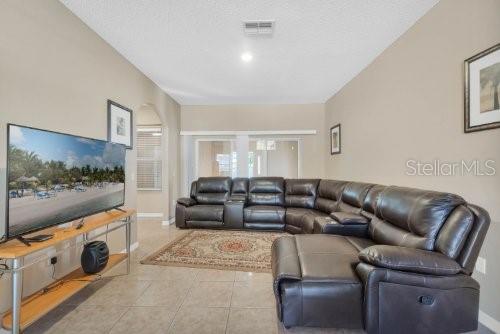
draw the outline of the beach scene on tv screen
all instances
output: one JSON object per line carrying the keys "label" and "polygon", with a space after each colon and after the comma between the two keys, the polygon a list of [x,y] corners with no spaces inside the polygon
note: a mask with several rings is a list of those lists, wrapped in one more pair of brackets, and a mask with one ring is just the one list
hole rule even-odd
{"label": "beach scene on tv screen", "polygon": [[122,145],[57,133],[10,125],[9,130],[8,165],[8,197],[9,205],[8,216],[9,236],[15,236],[36,229],[68,221],[123,204],[125,175],[124,171],[125,149]]}

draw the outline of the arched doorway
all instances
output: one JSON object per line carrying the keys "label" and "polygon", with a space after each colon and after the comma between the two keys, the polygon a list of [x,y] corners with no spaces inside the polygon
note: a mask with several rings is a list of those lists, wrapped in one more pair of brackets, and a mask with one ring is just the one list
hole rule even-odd
{"label": "arched doorway", "polygon": [[168,145],[167,127],[164,120],[162,120],[161,115],[153,104],[144,104],[138,109],[136,117],[137,143],[137,216],[139,220],[147,220],[164,221],[168,220],[169,209],[168,202],[169,204],[167,151]]}

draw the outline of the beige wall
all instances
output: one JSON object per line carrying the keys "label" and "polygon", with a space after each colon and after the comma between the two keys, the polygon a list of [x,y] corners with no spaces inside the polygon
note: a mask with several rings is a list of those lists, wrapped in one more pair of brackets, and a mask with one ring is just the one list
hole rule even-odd
{"label": "beige wall", "polygon": [[[5,184],[6,148],[6,123],[9,122],[106,140],[107,134],[107,119],[106,102],[108,98],[136,110],[143,104],[152,104],[163,113],[167,124],[172,124],[173,129],[169,146],[174,157],[177,153],[179,117],[179,106],[150,80],[127,61],[61,4],[54,0],[27,1],[3,0],[0,4],[0,86],[0,166],[1,184]],[[127,153],[126,174],[126,205],[135,209],[137,203],[135,178],[136,166],[136,151],[130,149]],[[51,270],[45,263],[26,272],[24,293],[29,294],[50,280]],[[55,275],[60,276],[79,263],[79,251],[60,258]],[[9,280],[2,280],[0,286],[0,312],[10,304]],[[124,249],[124,232],[120,231],[111,236],[109,241],[113,251]],[[178,170],[177,159],[173,159],[168,179],[175,179]],[[0,211],[1,228],[4,214]],[[136,228],[134,223],[133,236],[135,241]],[[172,182],[174,191],[178,183]],[[6,195],[0,191],[0,197]]]}
{"label": "beige wall", "polygon": [[464,176],[446,177],[406,176],[406,161],[412,159],[427,161],[438,159],[444,162],[452,162],[495,159],[498,174],[500,170],[500,129],[468,134],[463,133],[463,60],[500,42],[500,0],[443,0],[432,9],[398,40],[386,50],[369,66],[326,103],[326,118],[325,131],[332,125],[340,122],[342,126],[342,154],[329,157],[326,162],[327,177],[334,178],[400,185],[454,192],[463,196],[469,201],[482,206],[490,212],[493,221],[481,254],[487,259],[487,275],[475,274],[482,286],[481,310],[500,321],[500,262],[498,258],[498,245],[500,241],[500,174],[492,177]]}
{"label": "beige wall", "polygon": [[322,177],[324,173],[324,158],[323,147],[325,138],[324,131],[324,104],[305,104],[303,105],[231,105],[209,106],[181,106],[181,131],[244,131],[259,130],[263,131],[280,130],[317,130],[317,135],[291,135],[286,137],[302,138],[302,177]]}

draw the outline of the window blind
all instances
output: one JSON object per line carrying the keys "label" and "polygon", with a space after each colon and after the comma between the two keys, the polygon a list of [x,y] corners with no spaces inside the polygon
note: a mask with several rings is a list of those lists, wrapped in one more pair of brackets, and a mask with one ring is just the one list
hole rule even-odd
{"label": "window blind", "polygon": [[163,133],[161,127],[142,126],[138,126],[137,131],[137,186],[138,190],[153,190],[162,191],[162,141]]}

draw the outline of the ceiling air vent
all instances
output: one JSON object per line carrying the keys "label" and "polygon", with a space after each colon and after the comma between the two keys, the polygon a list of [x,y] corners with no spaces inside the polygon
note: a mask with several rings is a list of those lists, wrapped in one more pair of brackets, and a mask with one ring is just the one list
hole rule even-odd
{"label": "ceiling air vent", "polygon": [[245,21],[244,24],[244,30],[247,35],[270,35],[273,33],[275,22],[272,20],[257,20],[255,21]]}

